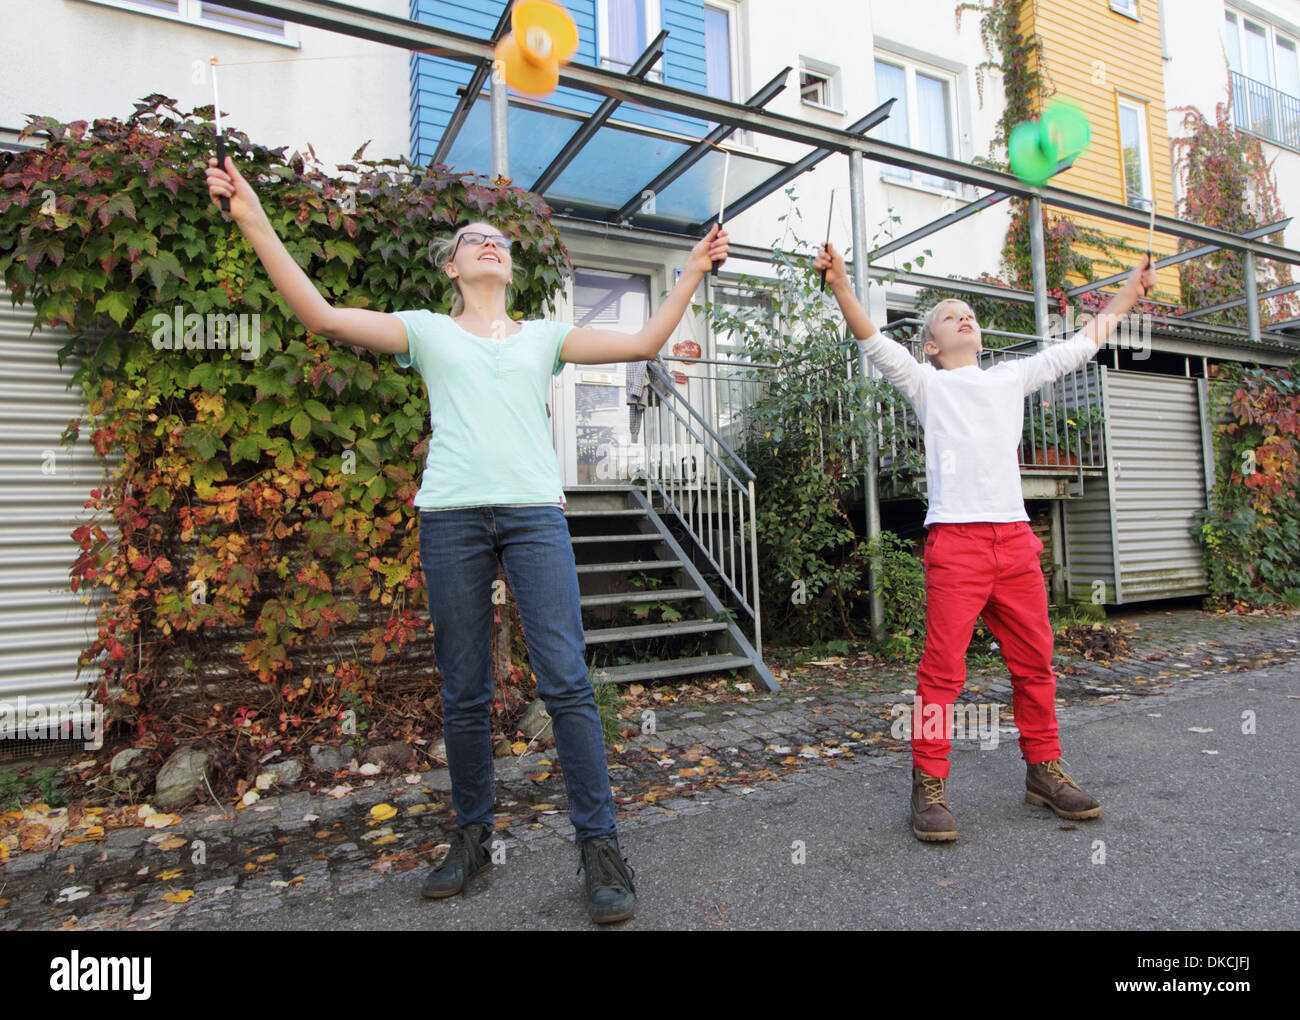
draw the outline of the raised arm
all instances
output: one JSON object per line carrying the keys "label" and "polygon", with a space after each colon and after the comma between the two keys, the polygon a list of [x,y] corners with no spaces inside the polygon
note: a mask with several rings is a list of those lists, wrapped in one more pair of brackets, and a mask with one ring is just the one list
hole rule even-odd
{"label": "raised arm", "polygon": [[1149,258],[1144,255],[1141,263],[1136,266],[1119,292],[1098,315],[1068,339],[1051,345],[1031,357],[1007,363],[1013,365],[1021,376],[1023,393],[1027,396],[1056,379],[1080,368],[1090,360],[1109,337],[1123,317],[1156,284],[1156,272],[1148,266]]}
{"label": "raised arm", "polygon": [[642,329],[635,333],[578,327],[569,331],[560,350],[560,361],[581,364],[602,364],[653,359],[680,322],[698,285],[715,262],[725,261],[728,250],[728,235],[716,223],[694,247],[677,283]]}
{"label": "raised arm", "polygon": [[813,265],[816,270],[826,269],[826,282],[839,305],[849,329],[858,340],[859,348],[890,383],[897,387],[916,409],[924,391],[924,370],[905,346],[884,336],[871,321],[852,289],[843,258],[828,242],[815,258]]}
{"label": "raised arm", "polygon": [[1092,338],[1097,348],[1101,347],[1113,332],[1123,316],[1156,285],[1156,272],[1150,265],[1150,257],[1144,254],[1141,262],[1134,268],[1120,290],[1097,316],[1084,326],[1078,333]]}
{"label": "raised arm", "polygon": [[217,168],[215,158],[210,158],[206,174],[210,194],[215,205],[223,194],[229,197],[230,214],[255,250],[276,289],[306,328],[313,333],[387,354],[408,354],[408,341],[405,325],[397,315],[358,308],[335,308],[321,294],[289,253],[274,231],[255,193],[235,167],[231,157],[227,156],[225,170]]}

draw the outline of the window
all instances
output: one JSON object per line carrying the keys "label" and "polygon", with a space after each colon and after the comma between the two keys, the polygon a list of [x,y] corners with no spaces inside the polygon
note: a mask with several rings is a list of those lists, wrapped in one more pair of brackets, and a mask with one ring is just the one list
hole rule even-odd
{"label": "window", "polygon": [[[659,0],[598,0],[598,38],[601,67],[625,73],[660,31]],[[661,61],[652,68],[647,77],[662,80]]]}
{"label": "window", "polygon": [[800,94],[801,101],[805,104],[839,112],[837,100],[836,75],[835,69],[805,58],[801,58],[799,70]]}
{"label": "window", "polygon": [[1225,14],[1224,45],[1231,73],[1233,97],[1233,118],[1237,128],[1291,148],[1300,149],[1300,61],[1297,57],[1297,41],[1269,24],[1254,20],[1228,8]]}
{"label": "window", "polygon": [[[896,100],[889,116],[874,133],[884,140],[950,158],[955,155],[955,78],[935,69],[919,67],[893,57],[875,60],[876,103],[883,103],[892,97]],[[958,182],[887,165],[881,169],[882,175],[889,179],[952,191],[958,190]]]}
{"label": "window", "polygon": [[1147,203],[1151,196],[1149,173],[1149,152],[1146,127],[1146,105],[1120,99],[1118,105],[1122,172],[1126,204],[1145,210],[1150,209]]}
{"label": "window", "polygon": [[1225,44],[1230,69],[1263,84],[1269,85],[1293,97],[1300,97],[1300,66],[1297,62],[1297,41],[1267,24],[1254,21],[1229,9],[1226,13]]}
{"label": "window", "polygon": [[706,60],[706,89],[708,96],[730,101],[738,100],[734,37],[734,9],[729,6],[705,4],[703,10]]}
{"label": "window", "polygon": [[1111,0],[1110,5],[1112,11],[1126,15],[1135,19],[1139,19],[1138,0]]}
{"label": "window", "polygon": [[280,19],[249,13],[206,0],[90,0],[105,5],[190,23],[252,37],[297,45],[297,26]]}

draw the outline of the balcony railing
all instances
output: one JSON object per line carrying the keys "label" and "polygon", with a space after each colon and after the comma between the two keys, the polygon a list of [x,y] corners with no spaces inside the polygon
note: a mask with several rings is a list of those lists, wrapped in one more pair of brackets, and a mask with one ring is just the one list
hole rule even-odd
{"label": "balcony railing", "polygon": [[1300,97],[1286,93],[1234,71],[1231,75],[1233,122],[1236,129],[1293,150],[1300,151]]}
{"label": "balcony railing", "polygon": [[[1104,469],[1103,415],[1099,365],[1095,358],[1080,369],[1058,379],[1025,398],[1023,433],[1017,460],[1023,473],[1071,477],[1082,482],[1085,473]],[[858,377],[859,363],[857,343],[849,342],[836,366],[814,368],[802,362],[779,366],[760,362],[696,360],[689,379],[675,386],[690,407],[715,424],[720,438],[728,448],[744,449],[750,408],[762,395],[775,372],[796,372],[805,379],[810,371],[832,372],[841,379]],[[906,495],[924,465],[923,432],[912,409],[895,390],[893,400],[876,402],[878,458],[883,496]],[[922,320],[909,318],[890,323],[882,331],[904,345],[920,361],[920,344],[913,338]],[[839,401],[818,411],[821,426],[836,426],[856,417],[856,401]],[[982,369],[1006,359],[1033,356],[1035,349],[985,349],[979,357]],[[861,451],[853,441],[841,463],[845,477],[859,472]],[[1031,336],[984,329],[986,338],[999,337],[1011,343],[1036,340]],[[844,429],[818,428],[819,441],[823,431],[843,434]],[[822,460],[834,460],[833,451],[820,450]],[[842,391],[828,378],[826,390]]]}
{"label": "balcony railing", "polygon": [[[1021,473],[1069,473],[1082,483],[1085,471],[1098,471],[1105,467],[1102,396],[1099,365],[1094,357],[1079,369],[1057,379],[1025,397],[1022,440],[1017,452]],[[879,449],[882,472],[910,450],[919,455],[924,434],[911,407],[898,400],[891,407],[880,407],[881,416],[891,416],[894,427],[883,429]],[[922,356],[916,335],[923,320],[910,318],[889,323],[881,331],[909,349],[919,362]],[[978,357],[982,370],[1007,359],[1030,357],[1038,350],[1004,348],[984,349]],[[1018,344],[1038,341],[1034,336],[984,328],[981,334]]]}

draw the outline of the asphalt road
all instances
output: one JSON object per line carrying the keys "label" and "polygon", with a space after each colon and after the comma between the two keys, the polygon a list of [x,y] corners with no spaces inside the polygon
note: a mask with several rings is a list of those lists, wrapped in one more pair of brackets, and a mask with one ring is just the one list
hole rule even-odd
{"label": "asphalt road", "polygon": [[[1191,680],[1161,694],[1062,710],[1060,731],[1069,771],[1106,809],[1096,821],[1069,823],[1023,801],[1024,768],[1014,736],[1005,736],[995,750],[957,744],[948,794],[962,837],[952,845],[921,844],[911,833],[907,809],[911,763],[901,758],[877,759],[859,771],[817,770],[818,779],[767,784],[750,798],[718,798],[711,809],[626,834],[623,850],[637,871],[638,915],[615,929],[1294,929],[1300,926],[1300,854],[1294,841],[1300,812],[1296,747],[1300,736],[1300,660],[1282,665]],[[575,848],[554,843],[544,849],[520,853],[475,879],[465,895],[431,902],[418,895],[424,868],[394,875],[377,890],[286,905],[273,916],[230,922],[250,929],[401,930],[588,928]]]}

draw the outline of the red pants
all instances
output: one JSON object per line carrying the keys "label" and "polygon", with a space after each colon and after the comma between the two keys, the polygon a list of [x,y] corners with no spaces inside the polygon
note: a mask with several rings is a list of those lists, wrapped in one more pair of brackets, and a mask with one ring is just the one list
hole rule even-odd
{"label": "red pants", "polygon": [[[966,683],[965,658],[976,618],[981,616],[997,641],[1013,681],[1013,716],[1020,733],[1019,742],[1026,763],[1038,763],[1061,757],[1054,701],[1056,684],[1051,664],[1054,636],[1049,622],[1046,588],[1038,556],[1044,547],[1026,521],[999,523],[985,522],[932,524],[926,537],[923,558],[926,582],[926,644],[917,672],[917,695],[925,705],[943,705],[945,716]],[[912,738],[913,763],[924,772],[946,778],[949,772],[950,739],[928,739],[914,726]]]}

